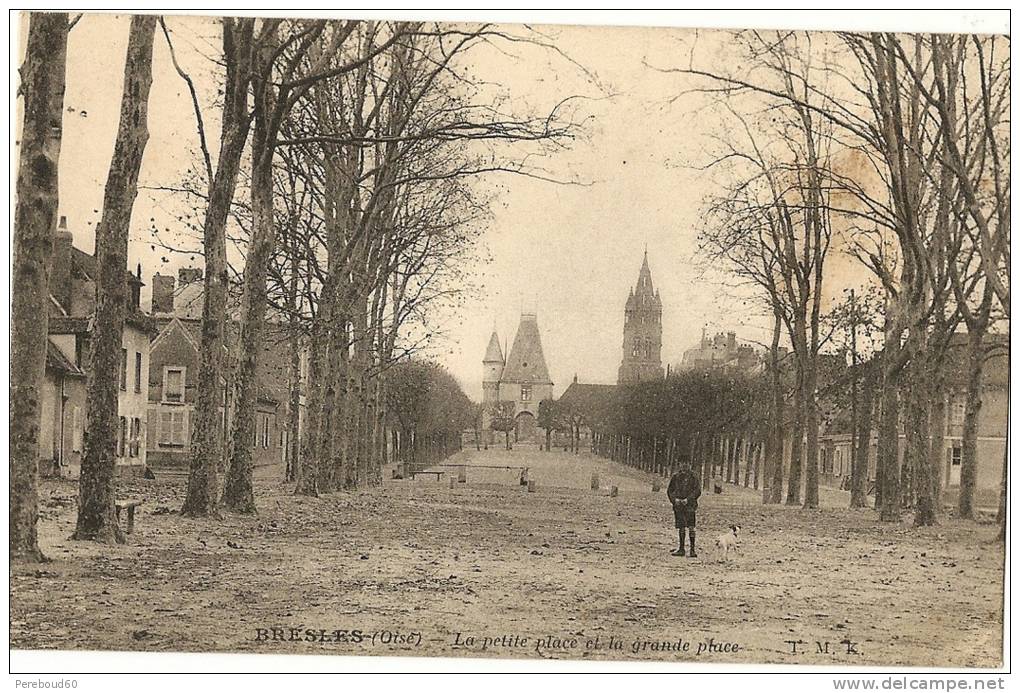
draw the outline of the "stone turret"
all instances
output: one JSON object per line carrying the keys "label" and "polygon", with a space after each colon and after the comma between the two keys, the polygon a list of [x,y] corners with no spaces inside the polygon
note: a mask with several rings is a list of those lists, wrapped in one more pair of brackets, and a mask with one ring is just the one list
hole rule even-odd
{"label": "stone turret", "polygon": [[497,332],[494,330],[490,338],[486,352],[483,358],[483,403],[491,403],[498,400],[498,388],[504,365],[504,359]]}

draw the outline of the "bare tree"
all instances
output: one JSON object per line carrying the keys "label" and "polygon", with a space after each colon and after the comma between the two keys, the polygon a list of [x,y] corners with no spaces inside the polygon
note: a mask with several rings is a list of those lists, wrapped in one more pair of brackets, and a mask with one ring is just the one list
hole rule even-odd
{"label": "bare tree", "polygon": [[10,464],[9,511],[10,553],[12,560],[38,561],[43,558],[37,539],[40,394],[46,361],[49,302],[49,276],[53,239],[57,221],[59,157],[61,148],[68,23],[67,13],[31,13],[28,19],[29,27],[25,61],[22,66],[20,91],[24,96],[24,114],[21,131],[13,238],[13,283],[18,289],[12,293],[10,395]]}
{"label": "bare tree", "polygon": [[215,172],[209,162],[203,134],[202,146],[209,169],[209,191],[203,231],[203,251],[205,262],[202,329],[197,395],[193,419],[192,450],[187,492],[181,512],[190,516],[216,515],[219,497],[218,471],[223,458],[222,429],[226,407],[223,383],[225,379],[224,357],[226,312],[230,280],[226,254],[226,227],[236,186],[241,159],[249,131],[248,95],[255,42],[253,19],[222,18],[222,33],[225,76],[219,155]]}
{"label": "bare tree", "polygon": [[115,477],[119,372],[122,337],[128,300],[125,278],[129,233],[133,204],[137,194],[137,181],[148,136],[148,96],[152,81],[152,50],[157,17],[150,15],[136,15],[131,18],[118,132],[106,185],[101,220],[96,232],[96,308],[87,391],[87,428],[79,484],[79,505],[74,539],[121,543],[125,540],[118,526],[115,511]]}

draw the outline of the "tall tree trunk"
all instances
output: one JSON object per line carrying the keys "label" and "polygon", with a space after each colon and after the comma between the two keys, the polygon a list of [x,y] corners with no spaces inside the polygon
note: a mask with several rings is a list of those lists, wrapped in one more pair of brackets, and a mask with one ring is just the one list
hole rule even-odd
{"label": "tall tree trunk", "polygon": [[941,512],[943,501],[943,492],[945,469],[946,399],[944,381],[944,377],[941,373],[933,382],[933,390],[930,403],[930,437],[931,442],[929,454],[931,469],[931,491],[936,513]]}
{"label": "tall tree trunk", "polygon": [[799,505],[801,488],[804,451],[805,415],[805,405],[803,387],[803,374],[799,372],[797,387],[794,394],[794,422],[791,452],[791,458],[786,501],[786,505]]}
{"label": "tall tree trunk", "polygon": [[90,347],[91,359],[87,389],[87,429],[79,483],[79,505],[74,539],[121,543],[125,540],[118,526],[115,511],[115,472],[118,425],[118,387],[124,325],[128,301],[128,287],[125,280],[131,215],[137,192],[137,183],[143,155],[149,135],[147,125],[147,102],[152,80],[152,49],[157,17],[136,15],[131,18],[119,125],[104,196],[102,216],[96,231],[96,319]]}
{"label": "tall tree trunk", "polygon": [[210,184],[208,205],[203,230],[203,248],[205,263],[202,326],[196,401],[192,417],[191,457],[186,495],[181,512],[187,516],[209,516],[218,513],[219,469],[225,454],[223,440],[226,405],[223,394],[225,387],[225,328],[229,287],[229,275],[226,254],[226,225],[233,199],[242,155],[250,130],[247,110],[254,20],[223,18],[223,39],[226,74],[224,105],[217,170]]}
{"label": "tall tree trunk", "polygon": [[819,501],[819,470],[818,466],[819,450],[819,415],[816,397],[817,372],[815,362],[815,354],[808,354],[808,360],[805,366],[805,372],[803,388],[805,407],[806,448],[806,472],[804,508],[817,508]]}
{"label": "tall tree trunk", "polygon": [[288,279],[287,301],[288,319],[288,343],[290,354],[288,369],[287,444],[284,454],[286,462],[285,481],[292,482],[297,479],[298,447],[294,442],[299,439],[300,400],[302,380],[301,365],[301,350],[302,342],[299,315],[300,302],[298,297],[299,285],[299,266],[298,259],[300,251],[296,238],[296,234],[292,233],[289,245],[290,263],[290,275]]}
{"label": "tall tree trunk", "polygon": [[322,423],[324,391],[324,382],[327,376],[324,367],[325,353],[325,338],[324,333],[325,327],[317,315],[313,325],[309,351],[309,369],[305,424],[302,434],[302,445],[301,462],[297,469],[297,484],[295,490],[296,494],[314,497],[318,495],[319,467],[323,462],[320,458],[320,427]]}
{"label": "tall tree trunk", "polygon": [[931,390],[932,374],[924,346],[911,352],[915,354],[908,382],[907,411],[907,446],[910,462],[910,496],[915,499],[914,526],[927,526],[935,524],[937,519],[937,510],[934,497],[933,463],[930,458],[931,446],[930,436],[931,426],[930,406],[932,394]]}
{"label": "tall tree trunk", "polygon": [[301,350],[302,340],[297,331],[297,319],[291,321],[289,343],[291,351],[288,378],[287,448],[285,454],[287,464],[286,469],[286,481],[291,482],[296,481],[300,464],[299,453],[300,423],[300,402],[302,385],[301,362]]}
{"label": "tall tree trunk", "polygon": [[973,503],[978,469],[977,440],[979,419],[982,406],[982,380],[985,355],[983,342],[984,336],[983,331],[968,331],[968,352],[967,386],[962,441],[962,456],[960,474],[960,483],[958,503],[958,513],[960,517],[970,519],[974,517]]}
{"label": "tall tree trunk", "polygon": [[854,432],[856,442],[851,470],[851,491],[850,508],[862,508],[867,507],[867,487],[868,465],[870,452],[875,390],[875,380],[869,369],[865,375],[861,384],[858,410],[857,415],[857,428]]}
{"label": "tall tree trunk", "polygon": [[[881,509],[880,516],[883,521],[896,522],[900,520],[901,509],[899,447],[899,390],[898,385],[899,375],[897,370],[884,364],[884,371],[882,398],[882,408],[879,431],[878,464],[880,469],[881,497]],[[898,347],[891,347],[887,338],[887,345],[883,360],[891,360]]]}
{"label": "tall tree trunk", "polygon": [[783,463],[783,450],[782,425],[784,405],[779,360],[779,345],[782,327],[782,315],[778,306],[778,302],[774,302],[774,321],[769,356],[771,405],[769,409],[769,417],[765,442],[764,459],[765,473],[763,487],[763,502],[776,505],[782,501],[782,490],[784,474]]}
{"label": "tall tree trunk", "polygon": [[24,115],[21,129],[13,245],[13,287],[11,308],[10,367],[9,547],[11,560],[38,561],[43,559],[37,536],[38,504],[38,475],[41,387],[44,378],[50,305],[49,276],[58,209],[58,180],[66,67],[67,13],[38,13],[30,14],[26,57],[20,72],[24,104]]}
{"label": "tall tree trunk", "polygon": [[[337,271],[335,267],[331,267],[319,297],[319,311],[316,317],[323,341],[322,347],[323,369],[321,373],[322,389],[319,405],[319,427],[315,453],[318,459],[318,490],[322,493],[330,493],[337,489],[339,483],[343,441],[341,434],[343,410],[341,394],[344,372],[340,365],[344,339],[342,322],[337,313]],[[325,203],[327,232],[330,233],[331,204]],[[336,254],[330,251],[330,265],[336,263]]]}
{"label": "tall tree trunk", "polygon": [[[353,490],[358,486],[356,447],[357,424],[356,409],[356,383],[352,359],[350,355],[351,337],[350,326],[352,322],[349,313],[345,312],[342,318],[345,329],[346,346],[341,353],[341,384],[340,400],[342,407],[338,414],[336,430],[340,437],[338,443],[343,471],[342,489]],[[412,432],[414,462],[417,463],[418,454],[421,450],[421,440],[416,427]]]}
{"label": "tall tree trunk", "polygon": [[275,50],[275,41],[267,41],[259,45],[254,73],[258,75],[254,91],[254,127],[252,147],[251,198],[252,226],[245,266],[236,386],[236,401],[231,433],[232,448],[222,496],[222,505],[234,512],[253,515],[256,511],[253,487],[253,440],[255,435],[258,386],[258,363],[266,315],[268,266],[275,250],[274,195],[273,166],[276,137],[275,125],[270,122],[275,108],[275,87],[271,84],[270,62]]}

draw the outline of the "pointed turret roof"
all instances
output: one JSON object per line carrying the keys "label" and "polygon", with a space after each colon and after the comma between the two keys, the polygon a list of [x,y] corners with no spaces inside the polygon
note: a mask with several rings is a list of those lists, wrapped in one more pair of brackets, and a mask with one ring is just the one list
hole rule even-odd
{"label": "pointed turret roof", "polygon": [[501,380],[505,382],[513,382],[552,383],[545,360],[536,316],[532,314],[522,314],[519,326],[512,345]]}
{"label": "pointed turret roof", "polygon": [[655,306],[661,305],[661,300],[653,285],[648,260],[647,248],[644,253],[643,261],[640,269],[637,283],[631,290],[627,302],[627,307],[630,309],[651,304]]}
{"label": "pointed turret roof", "polygon": [[654,293],[653,288],[650,270],[648,262],[647,248],[644,253],[642,266],[639,272],[638,282],[636,286],[636,293],[646,293],[650,294]]}
{"label": "pointed turret roof", "polygon": [[491,336],[483,361],[483,363],[503,363],[503,355],[498,336],[495,330],[494,330]]}

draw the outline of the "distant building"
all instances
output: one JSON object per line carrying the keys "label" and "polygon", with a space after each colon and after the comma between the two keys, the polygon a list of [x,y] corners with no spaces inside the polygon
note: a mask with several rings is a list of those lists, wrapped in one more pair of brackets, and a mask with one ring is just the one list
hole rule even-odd
{"label": "distant building", "polygon": [[[95,323],[95,293],[96,261],[93,256],[73,246],[73,237],[67,228],[66,217],[61,217],[54,242],[50,289],[51,296],[46,366],[41,403],[40,451],[44,473],[78,475],[83,451],[86,415],[86,382],[90,364],[91,338]],[[146,464],[147,408],[149,373],[149,344],[154,325],[140,307],[140,266],[136,275],[124,270],[128,301],[122,339],[121,362],[119,373],[118,412],[119,421],[116,445],[117,472],[139,473]]]}
{"label": "distant building", "polygon": [[[591,444],[593,428],[609,408],[618,385],[579,383],[576,374],[572,382],[556,402],[561,418],[566,419],[571,428],[577,427],[579,449],[588,449]],[[570,431],[564,431],[559,437],[569,443]],[[560,440],[559,444],[565,444]]]}
{"label": "distant building", "polygon": [[753,372],[761,368],[762,360],[759,354],[752,346],[738,343],[735,332],[718,333],[711,338],[707,337],[707,331],[703,328],[701,340],[698,346],[686,350],[677,370],[689,370],[713,368],[742,371],[746,373]]}
{"label": "distant building", "polygon": [[[1006,448],[1006,432],[1008,420],[1009,344],[1007,335],[987,335],[985,343],[986,358],[982,377],[981,406],[978,419],[977,450],[976,505],[995,509],[997,505]],[[958,492],[963,457],[962,442],[967,386],[967,336],[964,332],[953,335],[946,357],[945,401],[945,419],[942,423],[944,433],[940,480],[947,502],[953,502]],[[821,431],[818,464],[823,484],[842,487],[847,486],[851,471],[854,444],[850,432],[848,412],[837,409],[824,416],[832,422]],[[876,403],[869,453],[868,479],[874,481],[878,447],[878,412]],[[898,456],[902,466],[906,447],[906,439],[903,423],[905,412],[901,409]],[[844,390],[849,385],[838,385]]]}
{"label": "distant building", "polygon": [[661,362],[662,334],[662,304],[658,291],[654,290],[646,250],[636,286],[631,290],[625,305],[625,319],[623,341],[623,356],[618,372],[618,383],[623,384],[662,379],[664,374]]}
{"label": "distant building", "polygon": [[[204,282],[202,269],[180,268],[177,277],[157,274],[153,276],[152,317],[159,330],[151,345],[151,366],[149,380],[148,416],[150,435],[148,441],[149,465],[158,472],[187,470],[190,459],[194,411],[197,396],[200,362]],[[252,443],[255,465],[286,464],[293,433],[289,430],[290,364],[291,349],[284,329],[268,320],[258,363],[258,392],[256,404],[256,425]],[[220,386],[222,435],[226,438],[232,413],[232,368],[236,355],[237,322],[228,320],[226,328],[226,375]],[[303,353],[300,366],[303,374],[306,364]]]}
{"label": "distant building", "polygon": [[532,440],[536,438],[539,403],[545,399],[552,399],[553,383],[550,378],[543,351],[536,315],[527,313],[521,315],[520,322],[508,357],[504,360],[498,334],[494,331],[483,359],[483,428],[491,439],[491,409],[498,402],[512,401],[515,405],[515,439],[520,440]]}

